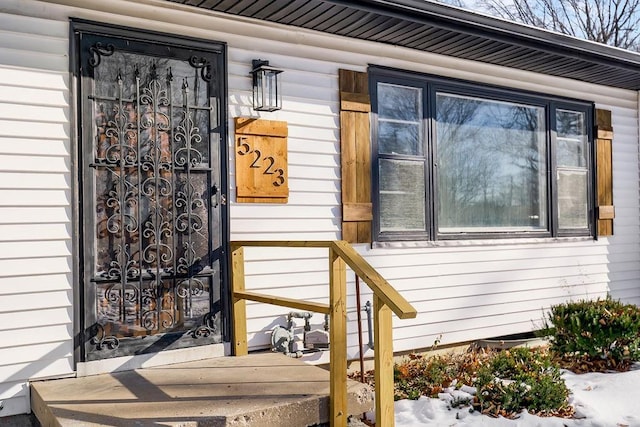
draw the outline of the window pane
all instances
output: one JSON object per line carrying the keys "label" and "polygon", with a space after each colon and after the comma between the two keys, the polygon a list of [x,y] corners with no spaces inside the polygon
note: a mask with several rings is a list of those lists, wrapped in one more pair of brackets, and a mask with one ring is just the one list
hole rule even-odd
{"label": "window pane", "polygon": [[588,192],[587,141],[587,135],[584,112],[556,109],[556,154],[558,189],[558,223],[560,228],[584,229],[588,228]]}
{"label": "window pane", "polygon": [[416,230],[424,231],[426,227],[425,218],[425,185],[424,162],[380,159],[379,168],[379,175],[380,189],[379,193],[380,203],[380,228],[381,232]]}
{"label": "window pane", "polygon": [[382,121],[380,119],[378,129],[378,137],[379,149],[380,153],[414,155],[422,155],[422,143],[420,124],[412,124]]}
{"label": "window pane", "polygon": [[588,227],[588,207],[587,184],[587,171],[567,170],[558,169],[558,206],[559,228],[580,228],[584,229]]}
{"label": "window pane", "polygon": [[416,88],[379,83],[378,88],[378,149],[380,153],[414,155],[423,155],[422,120],[422,89]]}
{"label": "window pane", "polygon": [[541,107],[439,93],[436,100],[436,131],[439,207],[439,231],[470,231],[474,232],[497,231],[543,230],[547,228],[547,205],[545,123],[545,109]]}
{"label": "window pane", "polygon": [[581,167],[585,168],[587,164],[587,139],[585,121],[585,114],[582,112],[577,112],[558,109],[556,112],[556,161],[558,166]]}
{"label": "window pane", "polygon": [[390,84],[378,83],[378,113],[382,118],[406,121],[419,121],[422,117],[422,90],[419,88],[396,85]]}

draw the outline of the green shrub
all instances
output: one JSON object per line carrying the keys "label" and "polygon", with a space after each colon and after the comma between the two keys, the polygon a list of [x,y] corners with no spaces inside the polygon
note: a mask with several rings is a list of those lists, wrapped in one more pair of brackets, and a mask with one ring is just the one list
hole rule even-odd
{"label": "green shrub", "polygon": [[551,349],[563,359],[568,360],[573,360],[576,367],[580,364],[587,365],[591,362],[600,361],[593,370],[612,369],[627,370],[631,362],[640,360],[640,310],[634,305],[626,305],[608,298],[603,300],[571,302],[551,307],[544,333],[550,336],[551,342]]}
{"label": "green shrub", "polygon": [[527,348],[517,348],[497,353],[485,364],[479,368],[474,385],[477,389],[478,409],[485,413],[511,417],[526,408],[530,413],[547,414],[561,414],[570,410],[568,403],[569,392],[561,376],[560,369],[553,361],[549,354],[541,350],[534,350]]}
{"label": "green shrub", "polygon": [[[457,408],[461,406],[470,405],[486,414],[513,418],[523,409],[545,416],[555,416],[569,418],[573,415],[573,408],[567,404],[568,391],[560,374],[559,366],[551,357],[548,350],[541,348],[536,349],[519,348],[498,352],[490,350],[474,350],[467,352],[428,357],[413,354],[400,363],[394,364],[395,399],[416,399],[421,396],[438,397],[438,393],[445,392],[447,388],[465,385],[474,385],[478,391],[472,398],[457,398],[449,402],[450,407]],[[365,381],[375,387],[373,370],[365,373]],[[352,378],[357,378],[359,373],[352,373]]]}

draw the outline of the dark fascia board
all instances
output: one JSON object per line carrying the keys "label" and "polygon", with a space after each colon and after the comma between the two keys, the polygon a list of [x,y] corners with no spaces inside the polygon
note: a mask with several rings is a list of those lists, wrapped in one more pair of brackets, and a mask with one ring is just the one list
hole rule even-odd
{"label": "dark fascia board", "polygon": [[640,54],[622,49],[516,23],[426,0],[321,0],[325,2],[405,20],[434,26],[456,32],[460,32],[484,38],[518,45],[536,50],[558,54],[564,56],[636,72],[640,72]]}

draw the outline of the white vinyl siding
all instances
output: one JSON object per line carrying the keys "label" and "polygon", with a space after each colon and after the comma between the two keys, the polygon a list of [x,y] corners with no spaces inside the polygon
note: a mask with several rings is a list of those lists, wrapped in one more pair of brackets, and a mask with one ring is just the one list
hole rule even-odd
{"label": "white vinyl siding", "polygon": [[0,416],[26,412],[29,408],[29,395],[26,381],[35,378],[63,376],[73,373],[72,314],[71,199],[68,49],[68,27],[66,22],[0,13],[0,399],[5,404]]}
{"label": "white vinyl siding", "polygon": [[[74,278],[71,171],[74,166],[69,81],[68,18],[75,17],[226,42],[228,46],[230,207],[232,240],[331,240],[341,238],[341,222],[338,69],[364,70],[373,64],[592,101],[600,108],[612,110],[615,137],[613,148],[615,236],[600,239],[486,242],[473,246],[466,243],[443,247],[370,249],[367,244],[356,247],[419,311],[416,320],[394,320],[395,351],[431,347],[437,338],[443,344],[527,331],[537,328],[546,307],[570,299],[604,297],[607,292],[628,302],[640,303],[640,244],[638,148],[638,93],[392,47],[210,13],[166,2],[65,0],[66,6],[28,0],[3,0],[0,10],[0,274],[0,398],[6,405],[0,416],[27,411],[26,382],[31,378],[72,374],[73,300],[72,285]],[[266,119],[288,121],[290,195],[288,205],[235,204],[233,117],[258,116],[251,108],[251,59],[264,59],[286,71],[282,74],[284,98],[282,111],[259,114]],[[246,255],[247,288],[294,298],[327,301],[328,263],[325,250],[248,249]],[[248,304],[250,349],[268,347],[272,327],[285,324],[288,309],[252,303]],[[349,272],[349,355],[357,356],[353,273]],[[363,283],[363,303],[372,297]],[[313,318],[314,328],[322,323],[321,315]]]}

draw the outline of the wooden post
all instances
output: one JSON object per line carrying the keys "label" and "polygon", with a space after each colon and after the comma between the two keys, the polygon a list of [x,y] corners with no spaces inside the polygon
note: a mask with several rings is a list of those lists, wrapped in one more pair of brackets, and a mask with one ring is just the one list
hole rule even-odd
{"label": "wooden post", "polygon": [[236,298],[235,292],[241,292],[245,290],[244,259],[244,247],[236,247],[232,249],[232,281],[231,281],[233,321],[232,327],[233,331],[234,356],[242,356],[248,354],[247,337],[246,312],[246,301],[242,298]]}
{"label": "wooden post", "polygon": [[392,314],[391,310],[381,299],[374,295],[374,331],[375,353],[374,363],[375,371],[375,392],[376,426],[392,427],[395,425],[394,412],[394,385],[393,364],[392,325]]}
{"label": "wooden post", "polygon": [[329,248],[329,265],[330,293],[329,297],[330,313],[330,340],[331,344],[330,357],[330,404],[329,419],[331,427],[347,427],[347,353],[346,330],[346,266],[344,260],[338,256],[334,250]]}

